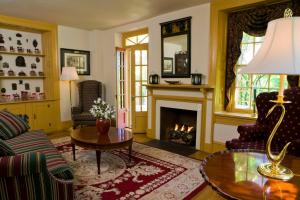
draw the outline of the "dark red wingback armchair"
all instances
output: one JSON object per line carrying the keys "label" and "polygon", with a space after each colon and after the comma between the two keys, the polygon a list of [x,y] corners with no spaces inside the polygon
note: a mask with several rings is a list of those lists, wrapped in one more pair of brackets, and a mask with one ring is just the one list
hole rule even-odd
{"label": "dark red wingback armchair", "polygon": [[[281,109],[277,107],[270,116],[266,118],[267,111],[275,104],[269,101],[277,99],[277,92],[272,92],[270,93],[262,93],[257,96],[256,102],[258,113],[258,117],[255,124],[238,126],[237,130],[240,135],[238,139],[234,139],[226,142],[227,149],[246,149],[265,150],[266,143],[269,136],[272,130],[279,118],[281,113]],[[279,152],[284,146],[288,142],[293,142],[288,148],[288,153],[293,155],[300,156],[300,88],[291,88],[284,91],[285,99],[292,102],[289,104],[285,104],[286,109],[286,113],[282,123],[279,127],[273,139],[272,145],[271,147],[273,152]]]}

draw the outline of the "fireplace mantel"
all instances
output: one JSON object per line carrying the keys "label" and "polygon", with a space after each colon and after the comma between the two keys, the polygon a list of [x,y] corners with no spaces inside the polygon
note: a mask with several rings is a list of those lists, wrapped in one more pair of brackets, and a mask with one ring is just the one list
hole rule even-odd
{"label": "fireplace mantel", "polygon": [[201,85],[183,84],[146,84],[146,87],[149,89],[153,89],[170,90],[192,90],[205,91],[214,89],[214,87],[209,85]]}

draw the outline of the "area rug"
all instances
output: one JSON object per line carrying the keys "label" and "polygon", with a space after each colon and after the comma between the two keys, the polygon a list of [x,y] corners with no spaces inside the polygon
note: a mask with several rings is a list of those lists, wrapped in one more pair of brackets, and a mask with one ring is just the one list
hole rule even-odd
{"label": "area rug", "polygon": [[69,137],[57,139],[52,141],[65,158],[74,171],[75,177],[74,183],[75,195],[75,199],[82,200],[103,199],[111,200],[115,199],[126,200],[140,199],[153,200],[171,200],[190,199],[204,188],[206,184],[199,172],[200,161],[192,159],[169,152],[137,143],[133,143],[132,159],[129,163],[128,156],[128,151],[125,149],[103,152],[101,156],[101,175],[97,174],[96,156],[94,151],[84,149],[80,147],[76,146],[76,161],[73,161],[72,150]]}

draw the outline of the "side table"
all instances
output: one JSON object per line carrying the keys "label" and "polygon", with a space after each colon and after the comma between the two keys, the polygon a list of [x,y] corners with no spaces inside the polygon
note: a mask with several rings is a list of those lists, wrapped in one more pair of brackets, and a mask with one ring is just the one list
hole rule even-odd
{"label": "side table", "polygon": [[295,175],[290,181],[284,181],[276,180],[261,176],[257,171],[257,167],[262,163],[266,162],[267,158],[264,152],[258,152],[247,150],[236,150],[234,151],[227,151],[217,152],[209,156],[201,163],[200,170],[201,174],[211,187],[215,190],[222,196],[227,199],[245,199],[249,200],[272,199],[300,199],[300,158],[295,156],[287,155],[282,164],[292,170]]}

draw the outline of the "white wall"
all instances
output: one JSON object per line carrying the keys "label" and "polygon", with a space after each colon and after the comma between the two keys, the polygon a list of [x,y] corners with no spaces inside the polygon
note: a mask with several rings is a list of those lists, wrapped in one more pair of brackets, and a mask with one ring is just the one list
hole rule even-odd
{"label": "white wall", "polygon": [[[102,42],[103,49],[103,71],[104,75],[103,79],[108,89],[106,94],[108,102],[115,103],[116,85],[116,76],[115,78],[116,71],[115,48],[116,44],[120,44],[120,33],[148,27],[150,39],[149,42],[149,73],[155,73],[160,74],[161,70],[161,42],[160,23],[185,17],[192,16],[191,49],[192,54],[191,65],[191,73],[202,73],[206,77],[208,76],[209,68],[208,58],[209,54],[210,11],[210,3],[201,5],[173,12],[159,16],[143,21],[126,25],[101,32],[104,39]],[[175,79],[180,80],[184,83],[190,83],[190,78],[186,79]],[[208,78],[204,78],[205,83]]]}
{"label": "white wall", "polygon": [[[58,26],[58,48],[65,48],[85,50],[91,51],[91,76],[80,76],[80,80],[91,79],[100,81],[105,84],[106,92],[106,99],[110,104],[115,104],[116,86],[116,68],[115,47],[121,45],[121,33],[147,27],[149,30],[150,41],[149,42],[149,74],[154,73],[160,74],[161,70],[161,42],[160,23],[185,17],[192,16],[191,47],[191,72],[196,73],[194,72],[205,74],[204,82],[206,82],[209,70],[208,56],[209,54],[209,45],[210,3],[201,5],[169,13],[139,22],[133,23],[107,30],[103,31],[96,30],[90,31],[64,26]],[[60,95],[61,93],[61,120],[66,121],[71,119],[70,110],[69,91],[67,83],[61,82]],[[77,88],[75,88],[75,84],[72,85],[73,101],[73,105],[77,105]],[[190,83],[190,78],[185,79],[176,79],[181,81],[184,83]]]}
{"label": "white wall", "polygon": [[[101,34],[102,34],[100,30],[90,31],[69,27],[59,25],[58,28],[58,45],[59,49],[62,48],[74,49],[90,51],[91,57],[91,61],[90,65],[91,69],[91,76],[79,76],[81,79],[77,81],[88,80],[101,80],[101,65],[102,59],[101,54],[102,56],[101,41],[102,39]],[[60,101],[61,117],[61,121],[66,121],[71,120],[71,114],[70,110],[71,110],[70,104],[69,93],[69,86],[68,82],[62,82],[61,80],[60,87]],[[72,105],[78,105],[78,90],[75,81],[72,85]],[[59,61],[60,59],[60,49],[59,51]],[[60,67],[60,61],[59,64]]]}

